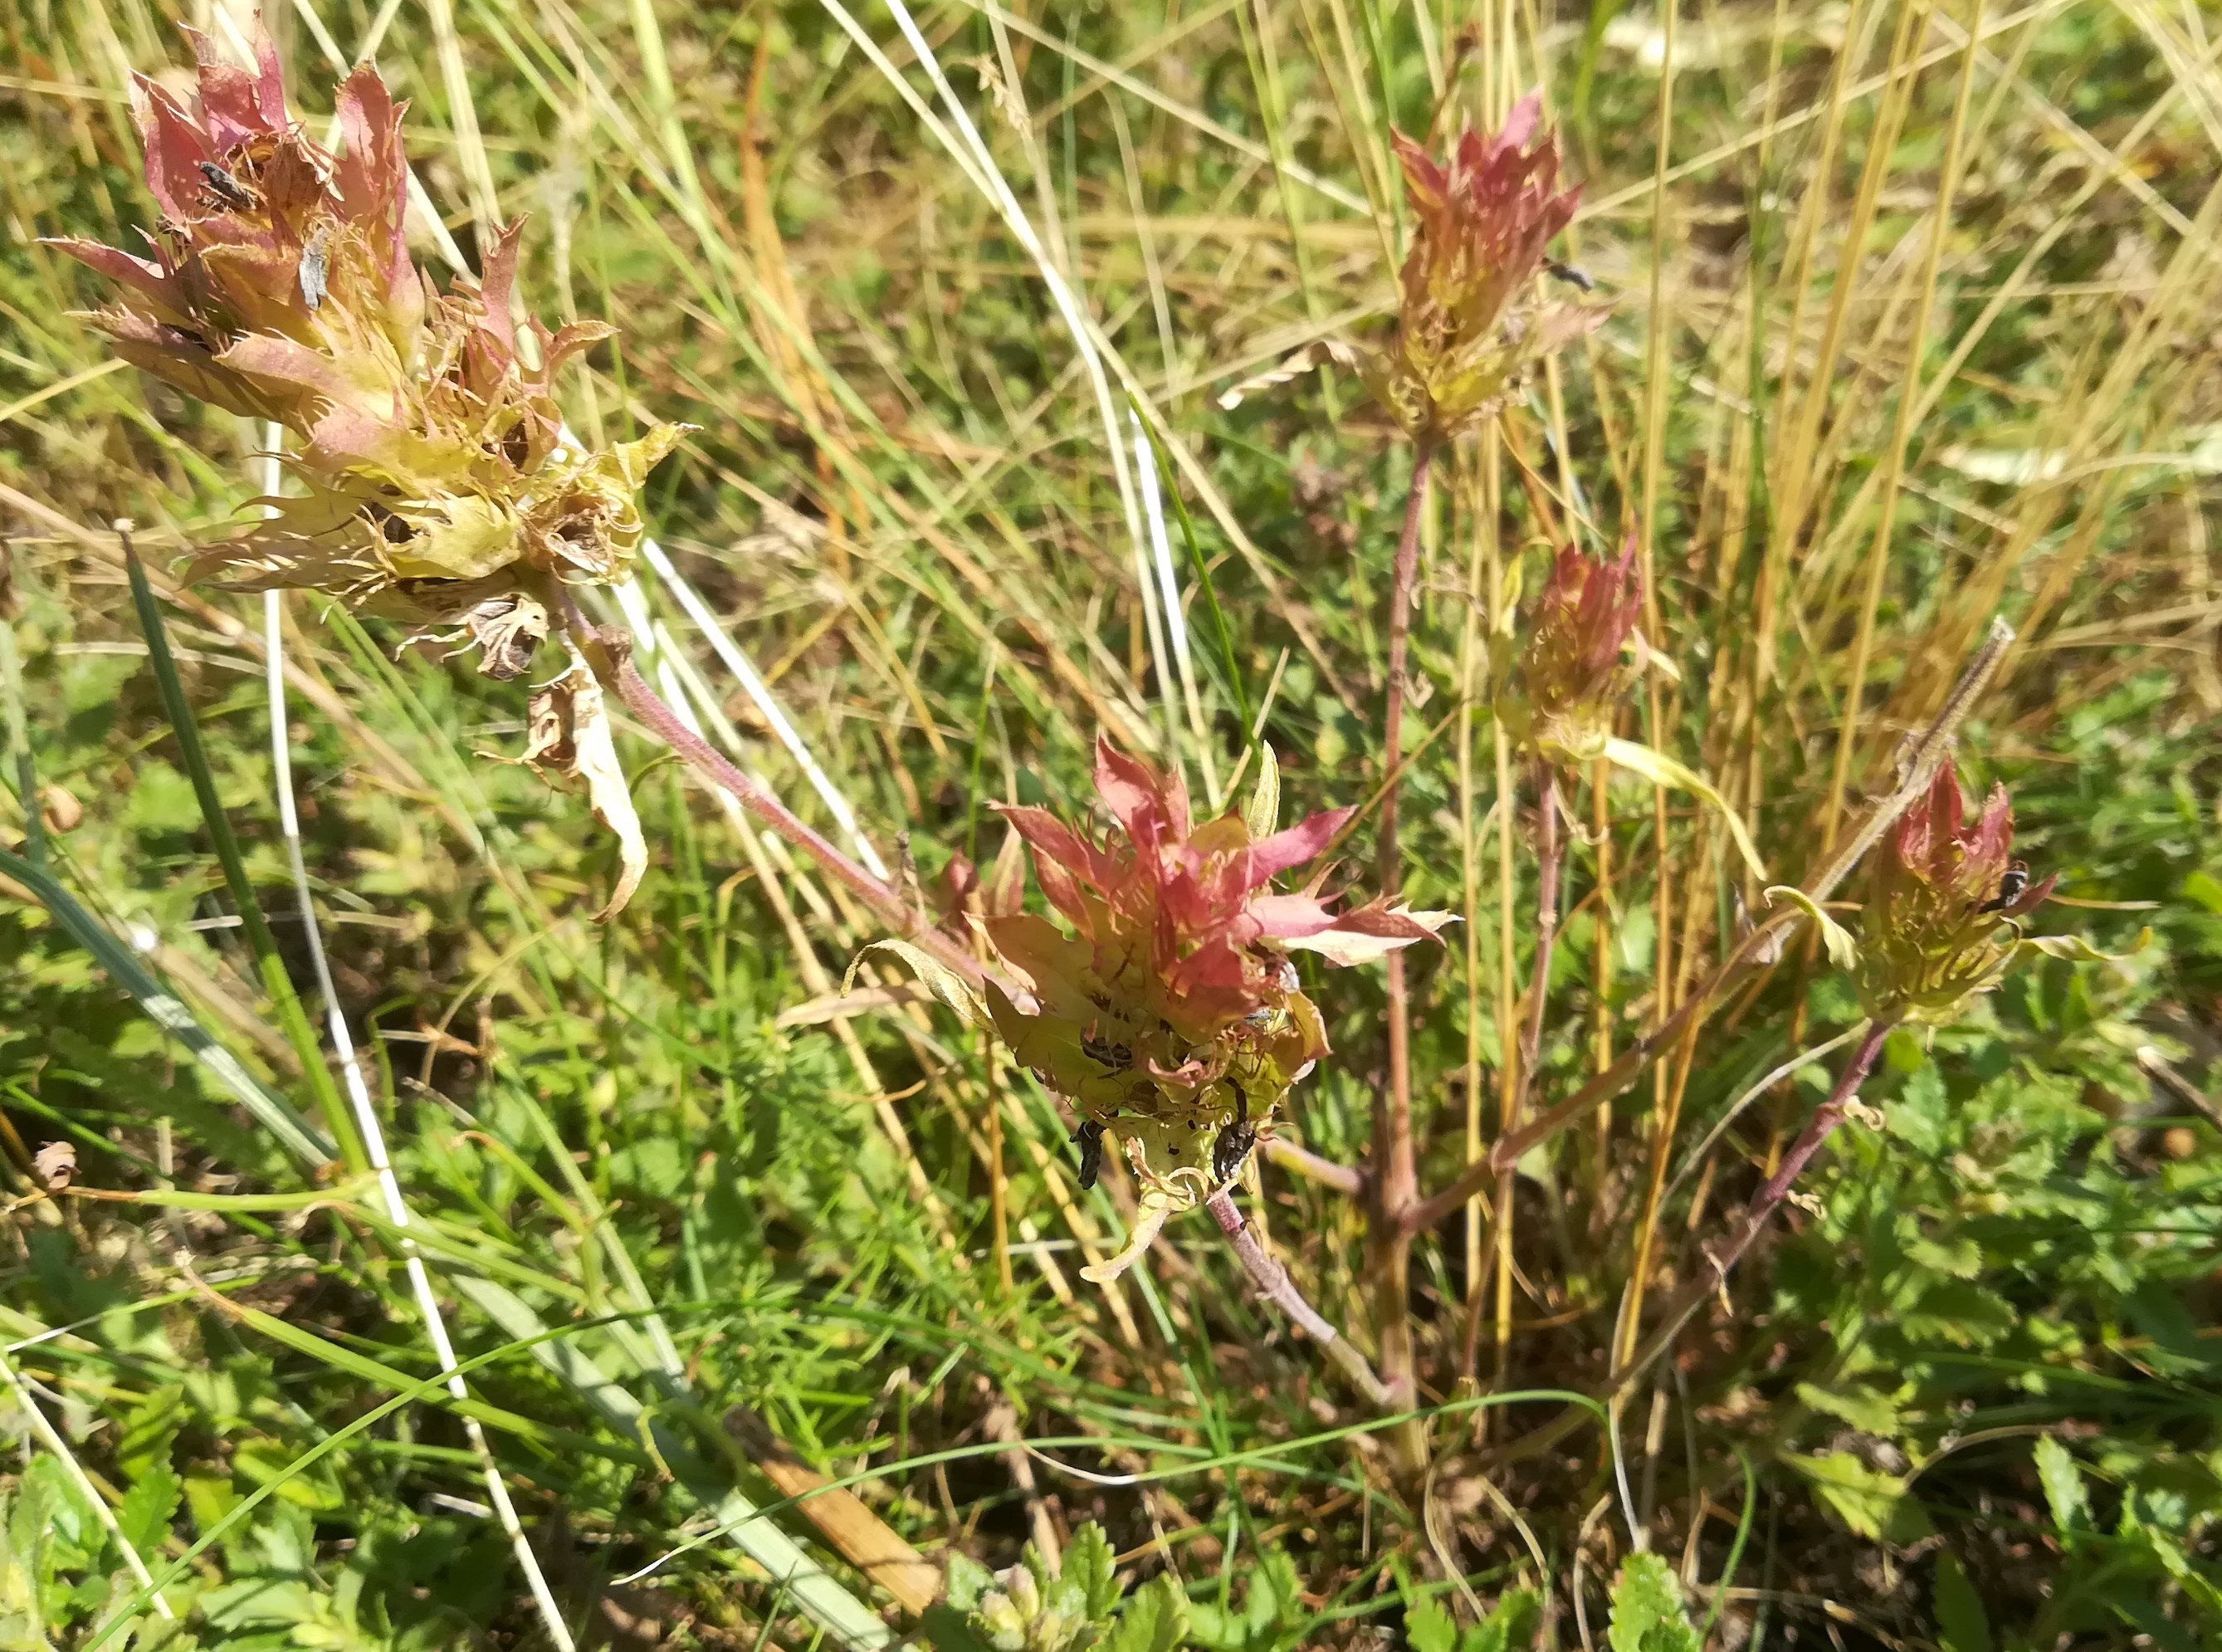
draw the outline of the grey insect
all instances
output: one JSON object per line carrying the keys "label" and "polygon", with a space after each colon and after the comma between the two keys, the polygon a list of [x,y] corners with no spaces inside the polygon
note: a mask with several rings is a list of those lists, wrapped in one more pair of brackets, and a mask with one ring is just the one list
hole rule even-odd
{"label": "grey insect", "polygon": [[1595,292],[1597,284],[1593,277],[1578,266],[1558,261],[1551,261],[1544,266],[1545,273],[1552,278],[1572,286],[1585,294]]}
{"label": "grey insect", "polygon": [[1081,1190],[1090,1190],[1096,1184],[1102,1166],[1103,1153],[1103,1128],[1094,1121],[1083,1121],[1072,1138],[1080,1148],[1080,1161],[1077,1179]]}
{"label": "grey insect", "polygon": [[204,160],[196,164],[209,185],[210,192],[221,204],[239,210],[253,210],[257,204],[256,198],[242,185],[227,169],[215,162]]}
{"label": "grey insect", "polygon": [[303,247],[298,270],[299,286],[304,302],[312,312],[318,310],[327,292],[328,253],[331,231],[328,223],[316,229]]}
{"label": "grey insect", "polygon": [[1247,1119],[1247,1096],[1239,1087],[1235,1089],[1235,1119],[1220,1131],[1214,1143],[1212,1159],[1212,1180],[1216,1186],[1224,1186],[1234,1178],[1255,1146],[1257,1129]]}

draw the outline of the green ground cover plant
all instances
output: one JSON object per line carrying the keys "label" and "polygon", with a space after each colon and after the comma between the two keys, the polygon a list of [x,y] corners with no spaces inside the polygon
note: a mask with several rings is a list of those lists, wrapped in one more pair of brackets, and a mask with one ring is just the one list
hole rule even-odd
{"label": "green ground cover plant", "polygon": [[1149,5],[298,0],[292,8],[12,0],[0,68],[0,1648],[2200,1648],[2220,1643],[2222,694],[2213,476],[2222,417],[2222,29],[2193,4],[1772,4],[1652,11],[1275,0]]}

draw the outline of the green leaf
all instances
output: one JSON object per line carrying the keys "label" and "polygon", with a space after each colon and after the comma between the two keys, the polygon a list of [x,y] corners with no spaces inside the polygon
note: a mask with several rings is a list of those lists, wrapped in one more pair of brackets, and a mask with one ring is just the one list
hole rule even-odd
{"label": "green leaf", "polygon": [[919,980],[970,1027],[983,1031],[994,1030],[986,1001],[970,982],[938,959],[905,939],[887,939],[864,947],[852,961],[844,982],[844,993],[853,991],[857,973],[863,961],[879,953],[891,956],[907,966]]}
{"label": "green leaf", "polygon": [[1801,1382],[1795,1390],[1798,1399],[1815,1410],[1836,1417],[1867,1434],[1892,1438],[1900,1433],[1901,1423],[1898,1410],[1887,1398],[1863,1386],[1853,1385],[1840,1389],[1828,1389]]}
{"label": "green leaf", "polygon": [[1666,1561],[1655,1554],[1641,1552],[1630,1555],[1612,1586],[1607,1640],[1613,1652],[1698,1652],[1699,1642],[1685,1611],[1679,1583]]}
{"label": "green leaf", "polygon": [[1109,1636],[1102,1643],[1105,1652],[1177,1652],[1189,1637],[1189,1608],[1187,1598],[1169,1574],[1161,1573],[1133,1594]]}
{"label": "green leaf", "polygon": [[173,1443],[184,1419],[185,1399],[184,1385],[172,1383],[153,1389],[127,1413],[115,1448],[117,1466],[126,1479],[135,1481],[153,1469],[168,1469]]}
{"label": "green leaf", "polygon": [[2089,1511],[2087,1498],[2079,1467],[2071,1454],[2057,1438],[2048,1435],[2037,1439],[2034,1449],[2035,1462],[2049,1506],[2059,1530],[2068,1533],[2089,1527]]}
{"label": "green leaf", "polygon": [[1482,1624],[1467,1631],[1462,1638],[1460,1652],[1510,1652],[1532,1645],[1541,1613],[1541,1598],[1536,1591],[1524,1587],[1506,1590]]}
{"label": "green leaf", "polygon": [[1939,1554],[1932,1588],[1932,1609],[1943,1652],[1992,1652],[1993,1643],[1983,1603],[1955,1556],[1948,1551]]}
{"label": "green leaf", "polygon": [[945,1597],[950,1605],[962,1611],[970,1611],[976,1607],[982,1594],[995,1585],[994,1574],[986,1567],[965,1555],[952,1553],[947,1557]]}
{"label": "green leaf", "polygon": [[1700,776],[1676,760],[1648,746],[1616,737],[1606,741],[1605,755],[1610,762],[1657,784],[1689,792],[1717,811],[1741,855],[1754,876],[1763,881],[1767,875],[1743,824],[1717,790]]}
{"label": "green leaf", "polygon": [[1405,1636],[1412,1652],[1458,1652],[1458,1627],[1450,1614],[1435,1599],[1417,1600],[1407,1608],[1405,1617]]}
{"label": "green leaf", "polygon": [[2206,908],[2210,913],[2222,916],[2222,881],[2206,870],[2195,869],[2185,876],[2180,886],[2179,893]]}
{"label": "green leaf", "polygon": [[1076,1530],[1065,1547],[1063,1558],[1063,1578],[1078,1584],[1083,1592],[1084,1614],[1091,1622],[1105,1618],[1116,1606],[1121,1592],[1115,1576],[1115,1553],[1100,1525],[1090,1520]]}
{"label": "green leaf", "polygon": [[2144,950],[2152,939],[2152,929],[2144,927],[2130,947],[2121,953],[2112,955],[2095,948],[2079,936],[2026,937],[2017,942],[2012,951],[2017,962],[2033,953],[2057,959],[2077,962],[2118,963]]}
{"label": "green leaf", "polygon": [[1778,897],[1801,910],[1820,932],[1831,963],[1838,969],[1849,971],[1856,968],[1859,959],[1858,947],[1849,932],[1803,890],[1786,885],[1769,886],[1764,892],[1771,905]]}
{"label": "green leaf", "polygon": [[1280,807],[1280,781],[1277,757],[1270,742],[1259,742],[1259,773],[1243,809],[1243,818],[1253,842],[1269,837],[1277,829]]}
{"label": "green leaf", "polygon": [[1856,1536],[1878,1540],[1888,1533],[1895,1539],[1907,1538],[1929,1523],[1918,1502],[1908,1498],[1905,1479],[1872,1468],[1849,1452],[1836,1451],[1817,1457],[1792,1456],[1785,1460],[1811,1482],[1819,1500]]}
{"label": "green leaf", "polygon": [[182,1495],[182,1485],[173,1470],[163,1463],[141,1474],[119,1500],[116,1511],[117,1524],[131,1550],[143,1556],[159,1548],[166,1540]]}

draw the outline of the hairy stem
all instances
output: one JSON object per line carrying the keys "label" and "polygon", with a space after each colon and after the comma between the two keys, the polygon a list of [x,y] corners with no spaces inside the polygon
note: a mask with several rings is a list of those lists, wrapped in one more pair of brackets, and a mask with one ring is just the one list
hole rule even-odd
{"label": "hairy stem", "polygon": [[1387,1411],[1401,1408],[1397,1396],[1383,1382],[1360,1353],[1309,1303],[1292,1282],[1285,1268],[1269,1254],[1253,1228],[1247,1224],[1227,1189],[1221,1188],[1204,1203],[1261,1293],[1309,1336],[1377,1409]]}
{"label": "hairy stem", "polygon": [[816,863],[820,869],[892,928],[973,983],[983,979],[982,967],[965,949],[919,921],[919,913],[894,889],[800,820],[769,789],[724,757],[688,727],[641,675],[632,661],[629,638],[615,638],[593,625],[560,592],[567,626],[604,687],[613,689],[641,725],[710,781],[734,796],[744,808]]}
{"label": "hairy stem", "polygon": [[[1386,1094],[1375,1115],[1372,1189],[1375,1199],[1371,1266],[1378,1347],[1385,1381],[1400,1399],[1408,1401],[1415,1391],[1415,1366],[1409,1317],[1409,1281],[1411,1231],[1403,1215],[1417,1198],[1409,1059],[1409,1002],[1403,953],[1396,951],[1386,958],[1388,1075]],[[1384,739],[1384,788],[1378,815],[1378,876],[1383,896],[1393,900],[1402,892],[1402,863],[1397,829],[1409,633],[1428,474],[1436,443],[1432,434],[1422,434],[1415,443],[1414,465],[1391,581]],[[1426,1448],[1415,1428],[1399,1431],[1399,1453],[1412,1473],[1424,1472]]]}

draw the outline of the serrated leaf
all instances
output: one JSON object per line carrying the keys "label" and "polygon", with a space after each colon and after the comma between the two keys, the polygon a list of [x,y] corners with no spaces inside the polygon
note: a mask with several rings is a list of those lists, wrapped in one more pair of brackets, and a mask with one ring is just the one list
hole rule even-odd
{"label": "serrated leaf", "polygon": [[1102,1643],[1105,1652],[1178,1652],[1189,1636],[1189,1608],[1188,1599],[1169,1574],[1160,1573],[1133,1594],[1108,1637]]}
{"label": "serrated leaf", "polygon": [[1063,1577],[1078,1584],[1083,1592],[1085,1614],[1091,1622],[1105,1618],[1117,1605],[1121,1593],[1115,1575],[1115,1553],[1100,1525],[1090,1520],[1076,1530],[1064,1549]]}
{"label": "serrated leaf", "polygon": [[1857,1536],[1876,1540],[1899,1522],[1906,1495],[1905,1480],[1871,1468],[1851,1453],[1837,1450],[1817,1457],[1792,1456],[1786,1460],[1810,1481],[1821,1502]]}
{"label": "serrated leaf", "polygon": [[135,1480],[155,1467],[168,1468],[172,1447],[183,1420],[185,1408],[185,1388],[173,1383],[154,1388],[128,1412],[115,1448],[117,1466],[126,1479]]}
{"label": "serrated leaf", "polygon": [[1243,808],[1243,818],[1253,843],[1271,836],[1277,828],[1280,808],[1280,782],[1277,757],[1271,744],[1261,740],[1259,747],[1260,764],[1259,776]]}
{"label": "serrated leaf", "polygon": [[1522,1587],[1508,1590],[1502,1595],[1484,1621],[1462,1636],[1461,1652],[1512,1652],[1532,1645],[1541,1613],[1541,1598],[1535,1590]]}
{"label": "serrated leaf", "polygon": [[1698,1652],[1699,1639],[1688,1620],[1679,1581],[1665,1561],[1655,1554],[1641,1552],[1630,1555],[1613,1584],[1607,1636],[1612,1652]]}
{"label": "serrated leaf", "polygon": [[1457,1625],[1447,1610],[1436,1600],[1430,1599],[1416,1601],[1407,1608],[1404,1621],[1406,1641],[1412,1652],[1457,1652],[1458,1638]]}
{"label": "serrated leaf", "polygon": [[970,1611],[976,1609],[982,1594],[995,1585],[994,1574],[985,1567],[964,1555],[952,1553],[947,1557],[945,1596],[948,1605],[960,1611]]}
{"label": "serrated leaf", "polygon": [[1688,792],[1717,811],[1738,851],[1755,877],[1764,880],[1767,875],[1743,824],[1717,789],[1699,775],[1672,757],[1648,746],[1616,737],[1607,739],[1604,754],[1610,762],[1657,784]]}
{"label": "serrated leaf", "polygon": [[1943,1652],[1993,1652],[1993,1639],[1982,1601],[1955,1556],[1948,1551],[1938,1555],[1932,1587],[1932,1607]]}
{"label": "serrated leaf", "polygon": [[2063,1534],[2089,1526],[2088,1502],[2081,1472],[2072,1454],[2057,1438],[2048,1435],[2037,1439],[2033,1451],[2038,1475],[2056,1526]]}
{"label": "serrated leaf", "polygon": [[167,1464],[158,1464],[142,1473],[118,1502],[115,1511],[118,1526],[128,1546],[142,1557],[157,1552],[167,1539],[182,1494],[182,1485]]}
{"label": "serrated leaf", "polygon": [[909,942],[898,939],[887,939],[864,947],[852,961],[844,982],[844,993],[853,991],[858,970],[865,959],[882,954],[893,957],[908,967],[914,976],[970,1027],[987,1032],[994,1027],[986,1001],[972,984],[944,963]]}
{"label": "serrated leaf", "polygon": [[1838,1418],[1865,1433],[1887,1438],[1899,1435],[1901,1426],[1899,1411],[1887,1398],[1861,1385],[1830,1390],[1802,1382],[1796,1388],[1797,1398],[1811,1409]]}
{"label": "serrated leaf", "polygon": [[1820,932],[1830,961],[1836,968],[1849,971],[1856,968],[1859,958],[1858,948],[1850,933],[1802,890],[1791,886],[1777,885],[1768,887],[1763,893],[1772,905],[1778,897],[1801,910]]}

